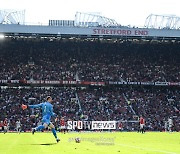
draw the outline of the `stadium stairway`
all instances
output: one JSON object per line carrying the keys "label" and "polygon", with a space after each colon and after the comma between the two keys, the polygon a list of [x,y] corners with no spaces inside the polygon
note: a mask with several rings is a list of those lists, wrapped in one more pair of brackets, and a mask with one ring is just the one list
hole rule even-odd
{"label": "stadium stairway", "polygon": [[126,101],[128,105],[128,106],[131,110],[134,115],[137,115],[132,107],[132,105],[131,105],[129,100],[127,98],[123,92],[123,96]]}

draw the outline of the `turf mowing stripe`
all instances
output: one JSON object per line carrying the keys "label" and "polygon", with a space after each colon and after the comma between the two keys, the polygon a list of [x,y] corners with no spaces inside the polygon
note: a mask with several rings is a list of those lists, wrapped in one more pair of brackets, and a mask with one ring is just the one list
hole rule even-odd
{"label": "turf mowing stripe", "polygon": [[115,144],[117,145],[126,146],[127,147],[134,148],[142,150],[152,151],[155,152],[159,152],[169,154],[177,154],[177,153],[169,151],[162,150],[158,150],[149,148],[144,148],[136,146],[133,146],[125,144]]}

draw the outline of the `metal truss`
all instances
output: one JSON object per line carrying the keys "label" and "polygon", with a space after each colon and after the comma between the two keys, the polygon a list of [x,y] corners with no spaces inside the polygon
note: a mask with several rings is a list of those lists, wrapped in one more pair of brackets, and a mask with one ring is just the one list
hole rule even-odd
{"label": "metal truss", "polygon": [[18,11],[16,10],[0,10],[0,24],[25,24],[25,10]]}
{"label": "metal truss", "polygon": [[106,27],[115,26],[119,26],[119,24],[113,19],[108,18],[103,16],[91,13],[88,13],[76,12],[75,17],[75,26],[84,27],[92,27],[99,26]]}
{"label": "metal truss", "polygon": [[147,28],[165,29],[180,29],[180,17],[178,17],[174,15],[160,15],[150,14],[146,19],[144,26]]}

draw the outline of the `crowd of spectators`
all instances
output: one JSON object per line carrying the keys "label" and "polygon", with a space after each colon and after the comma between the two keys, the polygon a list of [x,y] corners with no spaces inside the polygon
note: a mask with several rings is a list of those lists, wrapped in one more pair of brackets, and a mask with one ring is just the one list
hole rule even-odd
{"label": "crowd of spectators", "polygon": [[[114,121],[119,121],[123,122],[123,126],[124,130],[137,130],[139,125],[137,117],[142,115],[146,120],[146,126],[147,130],[156,131],[163,131],[165,122],[169,117],[173,118],[174,124],[174,130],[180,130],[180,118],[179,113],[180,106],[179,101],[180,95],[177,90],[171,90],[139,88],[101,88],[68,88],[62,88],[6,88],[1,89],[0,104],[1,120],[7,117],[10,121],[10,129],[13,130],[15,129],[15,123],[18,119],[22,122],[23,130],[29,130],[37,125],[37,123],[41,120],[41,116],[39,110],[32,110],[30,109],[22,111],[21,107],[21,103],[30,104],[42,103],[47,95],[51,95],[54,100],[54,112],[58,114],[59,119],[63,117],[67,120],[83,120],[81,115],[88,116],[86,120],[91,121],[93,120],[98,121],[106,121],[110,120]],[[79,101],[78,103],[77,98]]]}
{"label": "crowd of spectators", "polygon": [[164,127],[164,123],[169,119],[167,118],[173,118],[174,122],[175,130],[180,130],[180,115],[179,117],[180,111],[180,101],[179,103],[180,98],[179,89],[173,90],[166,89],[159,88],[161,89],[155,89],[135,88],[137,89],[130,88],[132,89],[128,89],[125,93],[125,95],[128,99],[129,100],[133,110],[134,110],[137,115],[141,115],[146,118],[147,126],[146,124],[147,129],[152,130],[157,130],[162,131]]}
{"label": "crowd of spectators", "polygon": [[154,44],[150,43],[118,42],[84,41],[56,40],[57,41],[42,40],[19,40],[15,39],[13,40],[5,40],[4,43],[0,42],[0,79],[14,79],[21,80],[25,79],[28,80],[32,79],[37,80],[70,80],[93,81],[129,81],[150,82],[154,82],[158,81],[163,82],[180,82],[180,62],[179,60],[180,54],[179,50],[180,44],[176,43],[158,43]]}
{"label": "crowd of spectators", "polygon": [[[116,81],[167,82],[180,82],[180,51],[179,53],[180,44],[176,43],[144,43],[107,41],[69,40],[60,40],[24,39],[13,39],[7,38],[0,42],[0,80],[41,80],[98,81]],[[174,121],[174,130],[180,130],[179,105],[180,94],[178,93],[178,89],[160,88],[150,87],[152,88],[134,87],[115,87],[110,86],[106,87],[80,88],[82,87],[59,87],[55,88],[45,87],[21,87],[8,88],[2,87],[0,95],[0,112],[1,114],[0,121],[6,117],[11,121],[10,129],[15,130],[15,122],[19,119],[22,124],[23,130],[29,130],[33,127],[40,121],[41,117],[39,110],[20,110],[21,103],[30,104],[42,102],[47,95],[51,95],[54,99],[54,111],[61,117],[65,117],[72,120],[80,120],[84,114],[90,120],[114,120],[123,122],[125,130],[136,130],[138,123],[128,121],[137,121],[137,116],[143,115],[146,120],[146,126],[148,130],[163,130],[164,123],[168,117],[172,117]]]}
{"label": "crowd of spectators", "polygon": [[20,108],[22,103],[29,105],[27,104],[37,104],[42,102],[45,101],[45,97],[49,95],[53,97],[55,103],[54,108],[54,112],[62,117],[67,117],[71,119],[76,118],[77,118],[79,110],[79,107],[77,103],[72,103],[71,98],[75,98],[75,94],[73,89],[63,88],[10,88],[7,89],[5,88],[1,89],[0,99],[0,106],[1,120],[5,119],[6,118],[10,120],[10,126],[11,131],[12,129],[14,130],[16,126],[15,123],[18,119],[22,122],[23,130],[30,130],[30,128],[36,126],[36,123],[40,121],[41,120],[41,116],[39,110],[33,110],[29,109],[24,111]]}

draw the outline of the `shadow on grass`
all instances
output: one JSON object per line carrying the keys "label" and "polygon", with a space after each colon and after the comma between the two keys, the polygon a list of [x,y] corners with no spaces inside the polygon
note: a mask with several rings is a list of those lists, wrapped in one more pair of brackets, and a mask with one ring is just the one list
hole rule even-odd
{"label": "shadow on grass", "polygon": [[39,145],[48,146],[58,144],[56,143],[43,143],[41,144],[29,144],[32,145]]}

